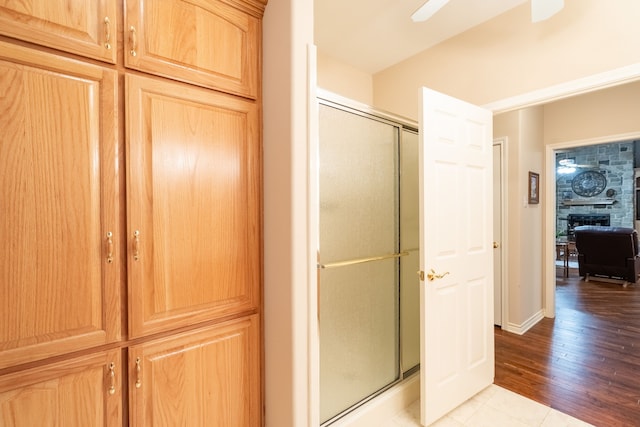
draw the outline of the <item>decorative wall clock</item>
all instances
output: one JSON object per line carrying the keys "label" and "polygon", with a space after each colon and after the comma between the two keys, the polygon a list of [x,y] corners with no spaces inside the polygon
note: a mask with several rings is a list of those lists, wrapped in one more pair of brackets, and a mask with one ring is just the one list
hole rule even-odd
{"label": "decorative wall clock", "polygon": [[603,173],[596,171],[587,171],[577,174],[572,181],[572,189],[577,194],[584,197],[592,197],[598,195],[605,189],[607,182],[605,175]]}

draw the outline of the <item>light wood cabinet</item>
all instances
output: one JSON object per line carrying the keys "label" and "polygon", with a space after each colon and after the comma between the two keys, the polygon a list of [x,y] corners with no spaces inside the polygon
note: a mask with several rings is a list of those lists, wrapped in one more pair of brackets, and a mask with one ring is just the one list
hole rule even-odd
{"label": "light wood cabinet", "polygon": [[220,426],[255,427],[262,425],[262,237],[261,204],[262,181],[260,89],[261,20],[267,0],[31,0],[12,2],[0,0],[0,214],[0,238],[6,249],[0,257],[0,426]]}
{"label": "light wood cabinet", "polygon": [[260,344],[258,315],[254,315],[237,320],[132,347],[129,354],[130,418],[130,426],[135,427],[153,426],[158,427],[188,426],[193,427],[251,427],[260,425],[261,397],[260,352],[256,351]]}
{"label": "light wood cabinet", "polygon": [[119,235],[117,188],[116,139],[116,107],[117,73],[100,67],[40,52],[0,41],[0,184],[0,239],[5,247],[0,260],[0,368],[114,342],[120,338],[120,308],[119,261],[108,262],[108,234]]}
{"label": "light wood cabinet", "polygon": [[193,324],[210,319],[258,309],[260,285],[260,184],[261,165],[258,109],[255,103],[228,95],[167,81],[128,75],[126,79],[127,133],[127,197],[129,253],[129,332],[133,338]]}
{"label": "light wood cabinet", "polygon": [[[259,87],[261,22],[262,10],[250,1],[200,0],[193,1],[175,0],[126,0],[125,31],[125,65],[130,68],[243,96],[254,98],[258,97]],[[257,5],[266,4],[266,0],[256,1]]]}
{"label": "light wood cabinet", "polygon": [[32,0],[18,1],[0,0],[0,34],[68,52],[112,63],[116,63],[117,45],[117,0]]}
{"label": "light wood cabinet", "polygon": [[104,426],[114,427],[122,425],[122,394],[121,355],[119,350],[106,351],[47,365],[43,367],[22,371],[0,377],[0,426],[5,427],[61,427],[95,427]]}

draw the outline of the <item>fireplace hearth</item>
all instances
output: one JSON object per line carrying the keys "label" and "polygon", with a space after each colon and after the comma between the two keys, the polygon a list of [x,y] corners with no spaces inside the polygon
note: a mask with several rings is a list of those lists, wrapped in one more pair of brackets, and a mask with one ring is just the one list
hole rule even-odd
{"label": "fireplace hearth", "polygon": [[575,227],[585,225],[606,226],[610,225],[610,214],[568,214],[567,217],[567,231],[568,241],[575,241]]}

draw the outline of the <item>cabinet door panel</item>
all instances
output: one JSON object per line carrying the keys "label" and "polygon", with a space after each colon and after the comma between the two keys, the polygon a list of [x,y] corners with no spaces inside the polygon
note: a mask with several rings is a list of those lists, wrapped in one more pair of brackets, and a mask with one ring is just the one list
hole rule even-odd
{"label": "cabinet door panel", "polygon": [[261,20],[218,0],[126,0],[126,30],[125,65],[131,68],[244,96],[256,98],[258,92],[260,53]]}
{"label": "cabinet door panel", "polygon": [[46,46],[108,62],[115,63],[117,48],[117,33],[116,0],[26,0],[20,1],[0,0],[0,33],[9,36]]}
{"label": "cabinet door panel", "polygon": [[[131,348],[129,358],[131,415],[131,426],[171,427],[176,426],[205,427],[251,427],[260,425],[261,380],[260,373],[260,345],[258,315],[140,345]],[[141,387],[134,386],[139,379]]]}
{"label": "cabinet door panel", "polygon": [[257,107],[251,102],[227,95],[183,85],[134,76],[127,76],[127,101],[128,229],[130,242],[129,265],[129,324],[132,337],[190,325],[216,317],[257,309],[260,283],[260,148]]}
{"label": "cabinet door panel", "polygon": [[114,350],[49,365],[39,368],[18,372],[0,377],[0,427],[30,427],[34,426],[55,427],[122,426],[122,371],[120,351]]}
{"label": "cabinet door panel", "polygon": [[6,248],[0,257],[0,368],[115,341],[120,335],[119,310],[118,261],[108,264],[105,260],[106,233],[118,234],[117,221],[115,139],[116,73],[98,67],[56,57],[9,44],[0,43],[0,191],[0,240]]}

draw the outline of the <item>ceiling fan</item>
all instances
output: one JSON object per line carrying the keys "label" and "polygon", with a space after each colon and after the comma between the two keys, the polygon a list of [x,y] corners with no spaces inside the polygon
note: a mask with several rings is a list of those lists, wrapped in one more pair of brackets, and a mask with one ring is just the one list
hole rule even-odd
{"label": "ceiling fan", "polygon": [[600,165],[578,164],[576,164],[574,159],[566,158],[565,159],[561,159],[558,161],[558,165],[563,167],[582,168],[596,169],[600,167]]}
{"label": "ceiling fan", "polygon": [[[531,19],[533,23],[539,22],[547,19],[559,12],[564,6],[564,0],[531,0]],[[419,22],[426,21],[448,3],[449,0],[427,0],[423,5],[412,14],[411,19],[415,22]]]}
{"label": "ceiling fan", "polygon": [[570,158],[564,158],[558,160],[557,168],[556,169],[557,173],[562,174],[570,174],[574,173],[578,169],[587,169],[590,171],[600,170],[600,164],[595,165],[591,164],[577,164],[574,159]]}

